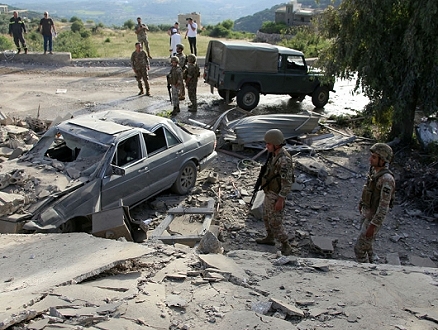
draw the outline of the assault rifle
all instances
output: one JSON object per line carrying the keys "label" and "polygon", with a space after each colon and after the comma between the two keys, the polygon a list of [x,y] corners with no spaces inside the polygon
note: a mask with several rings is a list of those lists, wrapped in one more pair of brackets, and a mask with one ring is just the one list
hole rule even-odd
{"label": "assault rifle", "polygon": [[170,83],[169,80],[169,76],[167,76],[167,86],[169,97],[169,101],[172,102],[172,98],[171,89],[172,88]]}
{"label": "assault rifle", "polygon": [[267,166],[272,156],[272,153],[269,153],[267,158],[265,164],[261,166],[261,168],[256,182],[254,188],[251,200],[250,201],[249,205],[252,206],[259,190],[260,190],[261,186],[263,175],[265,174]]}

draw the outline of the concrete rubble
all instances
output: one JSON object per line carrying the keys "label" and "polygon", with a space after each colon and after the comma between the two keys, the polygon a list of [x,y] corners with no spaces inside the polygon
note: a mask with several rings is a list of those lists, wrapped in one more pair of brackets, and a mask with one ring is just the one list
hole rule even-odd
{"label": "concrete rubble", "polygon": [[199,254],[197,248],[181,245],[169,246],[158,242],[138,244],[122,240],[118,241],[99,238],[83,233],[69,234],[0,235],[0,279],[0,330],[15,326],[21,329],[77,329],[81,328],[102,329],[210,329],[309,329],[322,328],[345,329],[436,329],[438,325],[438,272],[436,268],[362,264],[347,261],[280,256],[276,254],[244,250],[231,251],[226,254]]}

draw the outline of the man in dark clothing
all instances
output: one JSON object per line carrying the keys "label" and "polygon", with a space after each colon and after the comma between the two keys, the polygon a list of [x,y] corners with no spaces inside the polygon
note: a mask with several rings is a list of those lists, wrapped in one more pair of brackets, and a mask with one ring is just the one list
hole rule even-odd
{"label": "man in dark clothing", "polygon": [[46,54],[48,49],[50,54],[53,54],[52,49],[52,31],[56,34],[55,26],[53,21],[49,16],[48,12],[44,12],[44,19],[43,17],[40,21],[39,28],[38,30],[42,33],[44,40],[43,47],[44,45],[44,54]]}
{"label": "man in dark clothing", "polygon": [[13,11],[13,16],[10,20],[9,27],[9,33],[13,38],[19,54],[21,52],[20,43],[21,42],[22,47],[23,47],[26,54],[27,54],[27,48],[25,39],[23,37],[23,32],[26,33],[26,28],[23,20],[18,15],[17,11]]}

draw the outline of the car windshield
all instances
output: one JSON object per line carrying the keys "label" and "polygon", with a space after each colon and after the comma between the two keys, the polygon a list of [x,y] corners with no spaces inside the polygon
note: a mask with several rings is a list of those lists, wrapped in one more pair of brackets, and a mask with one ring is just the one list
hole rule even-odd
{"label": "car windshield", "polygon": [[75,179],[81,176],[90,176],[97,170],[109,147],[107,146],[83,139],[77,136],[66,133],[54,132],[54,134],[45,134],[30,152],[30,158],[33,160],[40,158],[45,162],[50,161],[51,165],[64,172],[72,178]]}

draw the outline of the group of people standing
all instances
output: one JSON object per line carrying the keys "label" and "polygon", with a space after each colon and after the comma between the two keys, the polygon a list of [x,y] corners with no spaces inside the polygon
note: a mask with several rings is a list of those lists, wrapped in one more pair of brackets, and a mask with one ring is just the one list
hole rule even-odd
{"label": "group of people standing", "polygon": [[[188,96],[191,103],[188,107],[190,112],[197,112],[197,98],[196,94],[198,79],[200,76],[200,69],[196,61],[197,47],[196,43],[197,25],[192,18],[187,18],[187,31],[185,37],[188,38],[191,50],[191,54],[187,55],[184,54],[184,46],[182,43],[179,28],[179,24],[177,21],[168,31],[170,38],[170,57],[171,69],[167,77],[169,92],[173,108],[172,116],[176,116],[180,111],[179,102],[185,99],[185,87],[188,91]],[[147,34],[149,30],[147,26],[142,23],[141,17],[138,17],[135,32],[137,35],[137,42],[135,45],[136,49],[131,56],[131,65],[134,72],[140,90],[138,95],[144,95],[151,96],[148,72],[150,68],[150,59],[152,59]]]}
{"label": "group of people standing", "polygon": [[[361,215],[361,228],[354,249],[356,260],[362,263],[374,263],[377,258],[373,249],[373,244],[378,233],[394,200],[395,186],[394,174],[390,171],[389,166],[393,157],[393,150],[387,143],[377,143],[370,147],[369,174],[363,189],[358,208]],[[263,219],[266,231],[266,236],[255,241],[259,244],[274,245],[277,239],[281,244],[281,251],[283,255],[289,255],[294,252],[283,224],[284,219],[285,199],[290,192],[294,181],[294,171],[292,159],[288,151],[284,148],[285,140],[282,132],[276,128],[266,131],[264,138],[269,155],[266,164],[261,170],[261,188],[265,194],[263,205]]]}
{"label": "group of people standing", "polygon": [[[13,11],[13,16],[9,22],[9,33],[11,37],[13,37],[14,42],[17,48],[18,55],[21,51],[22,46],[26,55],[28,52],[28,48],[25,40],[23,34],[27,34],[26,26],[23,19],[19,16],[17,11]],[[53,54],[53,41],[52,37],[56,32],[55,25],[53,21],[49,16],[48,11],[44,12],[44,17],[40,21],[39,25],[38,30],[43,36],[43,42],[44,54],[47,54],[47,50],[51,54]]]}

